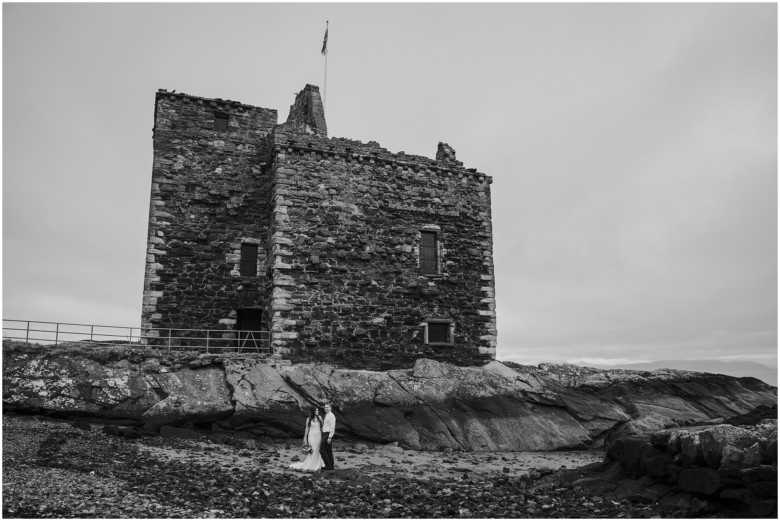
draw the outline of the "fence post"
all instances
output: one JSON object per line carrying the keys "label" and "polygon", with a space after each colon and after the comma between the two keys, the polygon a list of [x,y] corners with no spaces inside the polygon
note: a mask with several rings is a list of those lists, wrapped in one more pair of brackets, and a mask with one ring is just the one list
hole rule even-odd
{"label": "fence post", "polygon": [[56,324],[55,337],[55,347],[59,346],[58,345],[58,341],[59,323]]}
{"label": "fence post", "polygon": [[26,343],[29,343],[29,337],[30,321],[27,321],[26,338]]}
{"label": "fence post", "polygon": [[91,325],[90,338],[91,343],[93,340],[94,325]]}
{"label": "fence post", "polygon": [[170,352],[171,348],[171,335],[172,331],[169,327],[168,332],[168,349]]}
{"label": "fence post", "polygon": [[206,348],[206,352],[207,354],[210,353],[209,347],[210,343],[210,330],[207,330],[207,336],[206,340],[207,340]]}

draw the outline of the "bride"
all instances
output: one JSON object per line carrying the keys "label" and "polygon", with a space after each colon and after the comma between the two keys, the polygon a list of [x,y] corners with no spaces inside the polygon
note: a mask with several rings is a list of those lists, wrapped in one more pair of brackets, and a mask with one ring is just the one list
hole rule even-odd
{"label": "bride", "polygon": [[303,461],[291,464],[289,467],[292,469],[314,472],[324,467],[324,462],[320,454],[322,417],[321,412],[318,408],[314,408],[311,412],[306,421],[306,430],[304,436],[304,443],[308,443],[311,451]]}

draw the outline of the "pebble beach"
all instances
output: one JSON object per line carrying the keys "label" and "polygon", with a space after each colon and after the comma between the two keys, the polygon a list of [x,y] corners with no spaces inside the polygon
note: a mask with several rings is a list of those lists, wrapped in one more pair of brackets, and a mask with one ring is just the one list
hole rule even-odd
{"label": "pebble beach", "polygon": [[569,485],[603,460],[602,451],[585,451],[502,453],[428,452],[406,450],[398,446],[341,440],[334,446],[336,472],[305,473],[288,469],[289,464],[301,457],[299,440],[280,440],[250,449],[205,440],[147,436],[133,440],[103,434],[100,424],[92,424],[90,430],[75,428],[72,422],[35,416],[3,415],[3,518],[333,518],[344,519],[391,518],[580,518],[659,517],[650,506],[589,496],[586,491]]}

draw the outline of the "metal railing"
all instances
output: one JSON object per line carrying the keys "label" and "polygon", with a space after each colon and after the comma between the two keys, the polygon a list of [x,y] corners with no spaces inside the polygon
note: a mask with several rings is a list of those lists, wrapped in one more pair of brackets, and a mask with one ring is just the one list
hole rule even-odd
{"label": "metal railing", "polygon": [[58,346],[85,345],[127,345],[141,347],[151,347],[181,350],[187,349],[224,350],[242,351],[251,350],[270,355],[270,335],[268,331],[190,329],[176,328],[146,328],[32,321],[3,319],[3,340]]}

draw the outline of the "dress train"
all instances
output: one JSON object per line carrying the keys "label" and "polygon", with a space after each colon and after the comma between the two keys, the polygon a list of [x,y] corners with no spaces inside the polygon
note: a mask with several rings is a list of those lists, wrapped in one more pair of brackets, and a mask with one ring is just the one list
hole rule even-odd
{"label": "dress train", "polygon": [[322,439],[321,427],[319,422],[315,420],[310,425],[307,441],[312,450],[303,461],[289,465],[290,469],[314,472],[324,467],[324,462],[320,454],[320,447]]}

